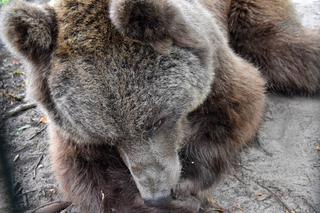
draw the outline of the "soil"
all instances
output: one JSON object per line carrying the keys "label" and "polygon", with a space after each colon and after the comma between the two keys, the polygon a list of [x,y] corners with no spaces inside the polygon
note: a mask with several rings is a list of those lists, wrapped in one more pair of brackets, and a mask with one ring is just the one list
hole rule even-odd
{"label": "soil", "polygon": [[[223,212],[271,213],[286,212],[295,213],[311,213],[320,212],[320,112],[320,97],[284,97],[273,95],[269,95],[265,121],[261,129],[258,143],[245,149],[242,153],[239,161],[234,168],[214,189],[212,200],[219,206]],[[25,105],[28,101],[25,97],[25,74],[19,61],[8,54],[4,47],[0,44],[0,99],[1,125],[5,121],[6,144],[2,139],[0,143],[7,151],[7,158],[12,169],[14,200],[23,211],[31,210],[46,203],[61,199],[58,193],[58,187],[52,174],[48,154],[48,146],[46,130],[46,122],[40,110],[32,107],[8,118],[4,119],[3,115],[18,106]],[[305,26],[319,29],[320,23],[320,0],[293,0]],[[0,176],[0,213],[9,212],[8,184],[5,180],[4,176]],[[0,174],[11,172],[0,164]],[[67,212],[76,211],[69,208]]]}

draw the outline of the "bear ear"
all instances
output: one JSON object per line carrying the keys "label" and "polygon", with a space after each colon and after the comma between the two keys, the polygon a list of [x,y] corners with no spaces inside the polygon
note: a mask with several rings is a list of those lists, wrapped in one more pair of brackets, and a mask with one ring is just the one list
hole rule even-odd
{"label": "bear ear", "polygon": [[42,62],[44,60],[48,59],[52,52],[56,43],[57,35],[57,23],[54,11],[48,7],[43,6],[21,1],[14,1],[4,8],[3,9],[0,15],[0,33],[3,40],[9,49],[11,51],[21,57],[26,58],[30,61],[36,63]]}
{"label": "bear ear", "polygon": [[112,22],[118,30],[126,36],[144,42],[157,43],[160,41],[167,41],[169,38],[169,32],[170,24],[175,14],[175,9],[168,0],[111,0],[109,9],[110,17]]}

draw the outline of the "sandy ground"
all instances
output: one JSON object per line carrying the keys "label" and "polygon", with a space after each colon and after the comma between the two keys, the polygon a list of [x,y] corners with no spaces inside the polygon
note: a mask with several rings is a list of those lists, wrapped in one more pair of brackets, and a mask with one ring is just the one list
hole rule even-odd
{"label": "sandy ground", "polygon": [[[244,150],[238,163],[233,171],[226,175],[224,180],[215,187],[213,197],[216,203],[226,212],[267,213],[295,212],[308,213],[320,212],[320,161],[319,157],[320,131],[320,97],[309,98],[297,97],[281,97],[273,95],[269,95],[267,111],[264,124],[261,129],[259,143]],[[48,145],[46,131],[46,123],[41,112],[37,108],[32,108],[7,119],[6,126],[8,158],[13,169],[14,185],[13,190],[16,197],[16,201],[22,209],[27,210],[33,209],[45,203],[60,199],[57,190],[57,186],[52,175],[47,152]],[[4,113],[13,108],[24,104],[24,84],[25,75],[19,62],[8,54],[0,43],[0,108]],[[306,26],[319,28],[320,24],[320,0],[294,0],[300,16]],[[8,212],[6,184],[4,180],[0,175],[0,213]],[[0,174],[9,171],[0,165]]]}

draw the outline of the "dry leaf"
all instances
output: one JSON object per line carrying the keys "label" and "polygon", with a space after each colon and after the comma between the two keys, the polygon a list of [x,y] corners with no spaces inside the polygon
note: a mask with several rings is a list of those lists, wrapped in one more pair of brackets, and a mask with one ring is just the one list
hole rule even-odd
{"label": "dry leaf", "polygon": [[47,124],[48,122],[48,117],[46,116],[42,116],[39,121],[39,122],[43,124]]}

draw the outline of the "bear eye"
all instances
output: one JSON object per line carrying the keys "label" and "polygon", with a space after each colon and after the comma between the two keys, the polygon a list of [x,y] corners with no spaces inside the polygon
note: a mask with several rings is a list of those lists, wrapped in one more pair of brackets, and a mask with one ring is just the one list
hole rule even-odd
{"label": "bear eye", "polygon": [[147,131],[153,132],[157,130],[165,123],[166,119],[167,118],[162,118],[158,120],[153,124],[153,125],[146,129],[149,130]]}
{"label": "bear eye", "polygon": [[165,118],[162,118],[160,119],[156,122],[155,123],[153,126],[154,126],[154,129],[158,129],[159,128],[164,124],[165,120]]}

